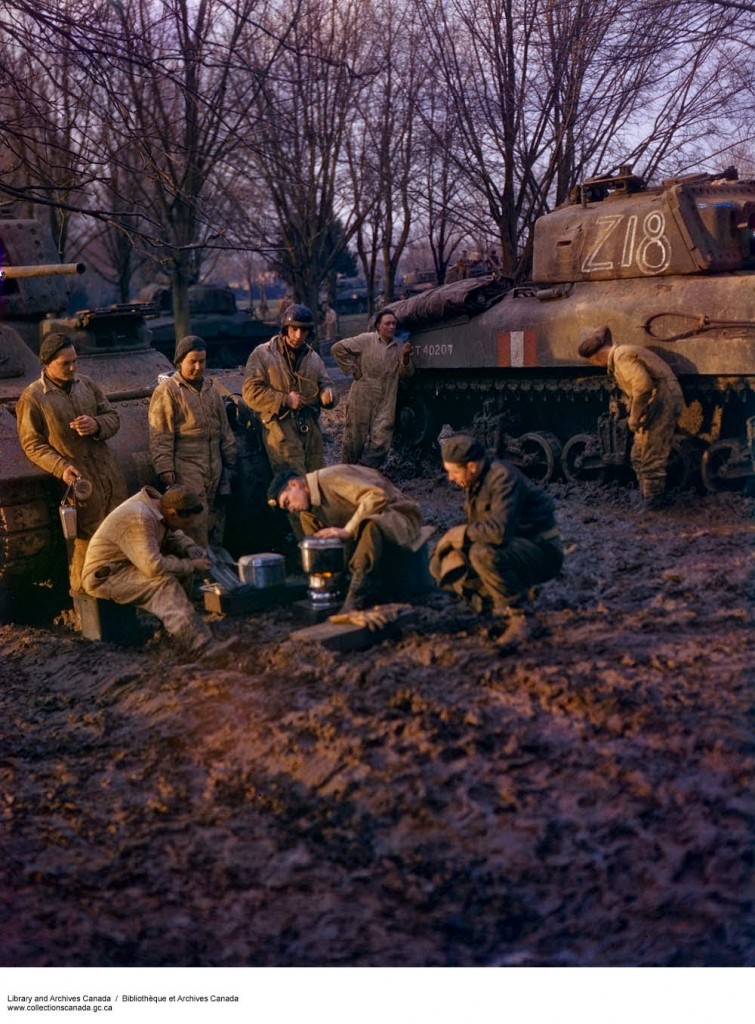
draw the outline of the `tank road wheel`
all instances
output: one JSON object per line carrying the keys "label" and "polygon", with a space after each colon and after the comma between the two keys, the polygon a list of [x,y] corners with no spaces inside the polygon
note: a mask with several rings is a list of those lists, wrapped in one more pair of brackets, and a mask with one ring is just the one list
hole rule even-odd
{"label": "tank road wheel", "polygon": [[547,483],[555,478],[560,468],[561,445],[557,437],[549,433],[532,432],[520,436],[510,454],[511,461],[533,482],[540,485]]}
{"label": "tank road wheel", "polygon": [[563,447],[561,458],[561,466],[565,479],[571,483],[590,481],[600,483],[606,478],[606,467],[602,460],[602,450],[598,436],[589,434],[577,434],[570,438]]}
{"label": "tank road wheel", "polygon": [[396,422],[399,446],[412,448],[423,446],[436,440],[439,431],[438,420],[427,400],[421,395],[413,394],[406,399],[399,409]]}
{"label": "tank road wheel", "polygon": [[712,444],[705,452],[702,458],[701,467],[702,480],[705,488],[710,492],[734,491],[741,490],[752,473],[753,469],[746,447],[735,440],[720,440]]}
{"label": "tank road wheel", "polygon": [[699,443],[690,438],[680,437],[675,437],[672,444],[667,465],[667,488],[671,490],[684,491],[699,485],[701,456]]}

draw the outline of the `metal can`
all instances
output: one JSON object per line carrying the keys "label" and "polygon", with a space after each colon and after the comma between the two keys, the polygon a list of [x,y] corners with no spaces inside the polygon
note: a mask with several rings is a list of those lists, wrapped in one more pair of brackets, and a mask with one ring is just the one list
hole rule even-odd
{"label": "metal can", "polygon": [[266,589],[270,587],[279,586],[285,583],[285,559],[283,555],[275,553],[261,553],[242,556],[238,561],[239,576],[242,582],[249,584],[258,589]]}

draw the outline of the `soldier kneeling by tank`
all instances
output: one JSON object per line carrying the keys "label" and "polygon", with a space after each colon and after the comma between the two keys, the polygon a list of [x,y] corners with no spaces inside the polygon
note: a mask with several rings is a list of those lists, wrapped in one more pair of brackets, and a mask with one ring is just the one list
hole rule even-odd
{"label": "soldier kneeling by tank", "polygon": [[503,648],[513,648],[528,635],[527,613],[532,587],[557,576],[563,563],[563,550],[552,499],[512,465],[502,460],[489,458],[480,442],[470,435],[460,434],[445,439],[440,445],[443,464],[449,480],[466,490],[466,523],[453,527],[440,540],[430,561],[430,570],[438,585],[463,597],[479,614],[488,611],[504,625],[497,642]]}
{"label": "soldier kneeling by tank", "polygon": [[88,595],[122,604],[133,604],[157,617],[185,656],[193,658],[215,655],[230,647],[235,638],[221,642],[215,640],[210,629],[197,612],[188,595],[193,586],[195,575],[209,570],[208,552],[183,532],[204,510],[197,494],[185,486],[177,485],[162,494],[148,485],[114,509],[99,526],[89,544],[82,573],[83,588]]}
{"label": "soldier kneeling by tank", "polygon": [[291,515],[298,516],[303,533],[325,538],[337,538],[347,543],[348,565],[351,578],[342,612],[365,610],[383,601],[402,600],[411,595],[411,579],[413,575],[417,591],[422,589],[421,555],[424,542],[420,506],[401,492],[376,469],[342,463],[302,475],[293,469],[277,472],[268,489],[268,500]]}

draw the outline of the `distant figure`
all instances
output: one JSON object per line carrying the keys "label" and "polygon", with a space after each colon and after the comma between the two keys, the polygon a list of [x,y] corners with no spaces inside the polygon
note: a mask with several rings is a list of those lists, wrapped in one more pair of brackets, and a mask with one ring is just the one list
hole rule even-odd
{"label": "distant figure", "polygon": [[333,343],[331,354],[342,371],[355,379],[349,394],[347,417],[343,446],[343,459],[345,463],[359,463],[376,468],[382,465],[391,447],[394,430],[399,380],[413,376],[414,367],[411,359],[413,348],[408,342],[399,347],[394,337],[397,323],[394,313],[389,310],[383,310],[374,317],[375,330]]}
{"label": "distant figure", "polygon": [[92,495],[77,508],[77,531],[70,554],[69,573],[72,593],[81,589],[81,570],[89,541],[107,513],[127,497],[127,487],[120,469],[106,441],[118,432],[120,424],[119,414],[92,379],[77,373],[77,353],[69,337],[58,333],[47,334],[40,345],[39,356],[42,366],[41,377],[22,392],[16,407],[17,429],[22,449],[32,463],[71,486],[81,476],[92,484]]}
{"label": "distant figure", "polygon": [[471,262],[468,255],[468,251],[464,249],[455,265],[458,280],[467,278],[470,270]]}
{"label": "distant figure", "polygon": [[269,312],[269,306],[266,298],[263,293],[257,306],[257,311],[259,319],[264,320],[267,316]]}
{"label": "distant figure", "polygon": [[278,319],[282,322],[284,315],[288,309],[293,303],[293,298],[290,293],[286,293],[281,299],[279,303],[278,314]]}
{"label": "distant figure", "polygon": [[322,303],[321,309],[323,318],[323,340],[332,344],[337,339],[338,333],[338,318],[336,310],[326,301]]}
{"label": "distant figure", "polygon": [[645,347],[632,345],[613,345],[611,330],[606,326],[597,329],[591,328],[582,333],[578,350],[580,355],[594,365],[604,368],[630,401],[628,426],[634,437],[630,457],[639,485],[643,503],[649,509],[663,506],[667,471],[667,464],[677,423],[684,405],[683,395],[677,379],[669,365],[660,357]]}

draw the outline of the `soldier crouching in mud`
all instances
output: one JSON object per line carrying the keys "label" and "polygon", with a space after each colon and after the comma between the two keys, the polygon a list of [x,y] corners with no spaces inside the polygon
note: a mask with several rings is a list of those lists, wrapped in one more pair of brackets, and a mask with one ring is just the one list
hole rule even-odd
{"label": "soldier crouching in mud", "polygon": [[430,570],[438,585],[461,596],[479,613],[489,611],[505,627],[497,642],[502,649],[513,649],[529,634],[526,613],[530,598],[530,588],[557,576],[563,564],[563,550],[552,499],[527,479],[516,467],[487,455],[481,443],[470,435],[455,435],[441,442],[443,465],[450,481],[466,490],[466,523],[454,527],[441,538],[432,556]]}
{"label": "soldier crouching in mud", "polygon": [[208,552],[182,531],[194,523],[204,510],[199,496],[184,485],[176,485],[162,494],[148,485],[117,507],[103,521],[90,541],[82,572],[83,589],[90,596],[136,606],[158,617],[185,657],[206,659],[224,652],[236,640],[216,641],[210,629],[195,610],[188,596],[196,573],[206,572],[209,567]]}
{"label": "soldier crouching in mud", "polygon": [[[382,601],[406,597],[412,571],[412,556],[421,550],[423,543],[421,510],[417,503],[403,494],[377,470],[362,466],[341,464],[328,467],[304,475],[294,470],[283,470],[274,477],[268,491],[269,502],[297,518],[304,534],[340,539],[347,543],[350,554],[348,565],[351,579],[342,612],[362,611]],[[400,583],[395,582],[407,568]]]}

